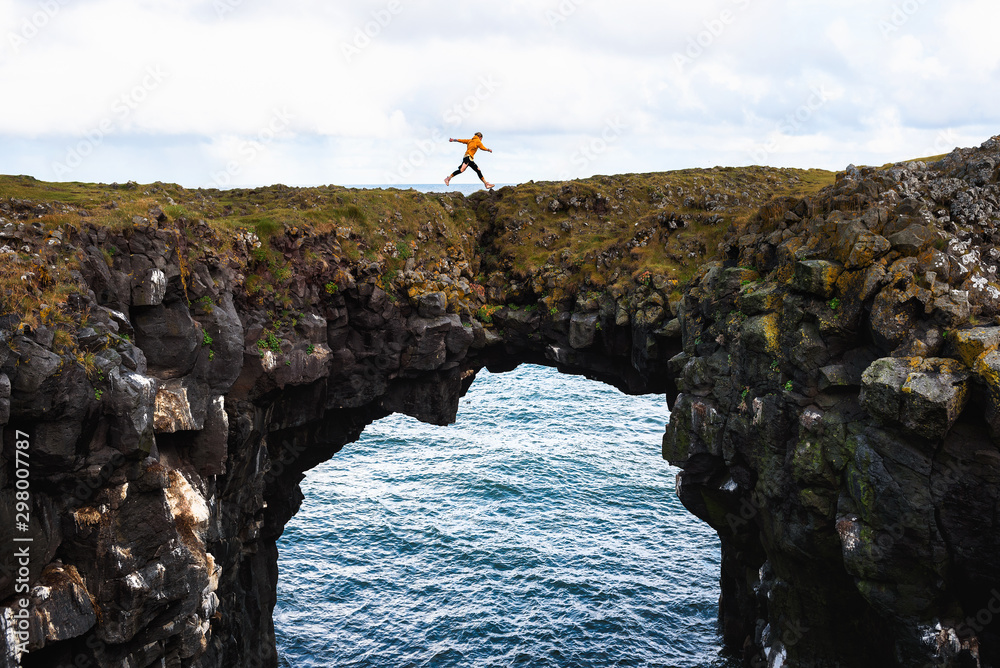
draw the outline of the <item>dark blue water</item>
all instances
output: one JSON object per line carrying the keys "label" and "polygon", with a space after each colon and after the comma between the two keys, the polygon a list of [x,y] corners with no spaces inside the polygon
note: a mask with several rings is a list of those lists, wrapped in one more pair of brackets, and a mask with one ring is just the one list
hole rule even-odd
{"label": "dark blue water", "polygon": [[674,668],[731,665],[721,659],[717,624],[719,546],[715,533],[684,510],[674,492],[675,471],[660,458],[660,440],[668,413],[662,397],[627,397],[609,386],[526,364],[507,374],[481,373],[462,403],[456,426],[432,427],[398,415],[369,426],[361,439],[309,474],[302,485],[306,499],[281,538],[275,626],[283,666],[306,667],[668,666]]}

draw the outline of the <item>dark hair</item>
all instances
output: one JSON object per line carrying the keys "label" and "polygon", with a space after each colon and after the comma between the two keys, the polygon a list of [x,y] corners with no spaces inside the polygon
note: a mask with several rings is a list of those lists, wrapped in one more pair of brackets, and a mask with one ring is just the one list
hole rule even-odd
{"label": "dark hair", "polygon": [[481,132],[476,132],[475,135],[476,136],[482,137],[483,136]]}

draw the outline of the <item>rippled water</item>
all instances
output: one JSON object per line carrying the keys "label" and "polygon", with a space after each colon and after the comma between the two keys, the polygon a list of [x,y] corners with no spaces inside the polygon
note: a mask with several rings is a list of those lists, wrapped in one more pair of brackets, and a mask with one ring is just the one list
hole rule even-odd
{"label": "rippled water", "polygon": [[607,385],[525,364],[506,375],[482,372],[461,404],[457,425],[436,428],[397,414],[368,427],[361,439],[309,474],[302,485],[306,500],[280,540],[278,600],[274,615],[280,655],[285,666],[417,667],[546,666],[724,666],[716,624],[719,548],[715,533],[684,510],[674,492],[675,472],[660,458],[660,440],[668,414],[662,396],[627,397]]}

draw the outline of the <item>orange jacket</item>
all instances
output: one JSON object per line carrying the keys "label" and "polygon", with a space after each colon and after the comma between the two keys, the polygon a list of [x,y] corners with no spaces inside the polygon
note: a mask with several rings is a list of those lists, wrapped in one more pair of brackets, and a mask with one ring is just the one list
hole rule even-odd
{"label": "orange jacket", "polygon": [[467,140],[465,139],[456,139],[456,141],[467,144],[467,150],[465,154],[473,160],[478,149],[486,149],[481,140],[477,135],[472,138]]}

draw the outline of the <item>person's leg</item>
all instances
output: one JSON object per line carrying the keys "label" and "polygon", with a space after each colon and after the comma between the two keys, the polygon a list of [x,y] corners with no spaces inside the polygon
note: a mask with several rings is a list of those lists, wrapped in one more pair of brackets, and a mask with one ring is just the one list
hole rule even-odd
{"label": "person's leg", "polygon": [[457,169],[450,175],[444,180],[445,186],[450,185],[450,180],[456,176],[464,172],[470,163],[470,159],[466,156],[463,161],[459,168]]}
{"label": "person's leg", "polygon": [[487,182],[477,164],[473,161],[468,164],[472,167],[486,187],[489,189],[494,187],[494,184]]}

